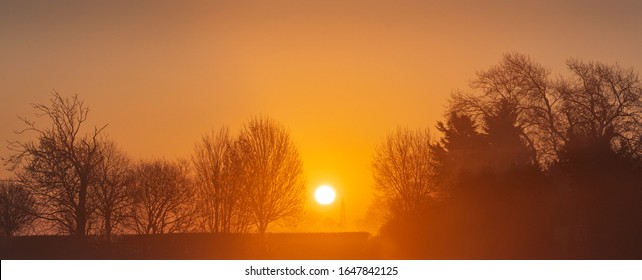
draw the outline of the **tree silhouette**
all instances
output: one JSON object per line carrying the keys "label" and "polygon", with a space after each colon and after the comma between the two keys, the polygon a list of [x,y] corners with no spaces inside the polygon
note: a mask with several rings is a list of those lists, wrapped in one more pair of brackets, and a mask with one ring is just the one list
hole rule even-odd
{"label": "tree silhouette", "polygon": [[130,214],[133,220],[133,230],[140,234],[158,234],[191,231],[194,227],[195,205],[193,201],[193,186],[188,177],[188,164],[182,161],[172,162],[165,160],[155,160],[148,162],[140,162],[134,169],[134,179],[130,191],[133,201]]}
{"label": "tree silhouette", "polygon": [[560,109],[566,120],[565,130],[566,134],[565,141],[582,139],[586,145],[600,145],[638,158],[642,153],[642,85],[636,73],[631,69],[624,69],[617,65],[613,66],[595,62],[586,63],[576,60],[570,60],[566,63],[573,74],[571,78],[560,81],[558,87],[562,101],[562,105]]}
{"label": "tree silhouette", "polygon": [[15,152],[12,156],[7,159],[11,169],[15,171],[19,181],[23,183],[35,197],[39,217],[52,223],[53,228],[60,232],[67,232],[83,240],[89,229],[88,222],[94,208],[91,202],[89,194],[96,169],[103,159],[99,139],[103,128],[95,128],[87,134],[83,134],[83,127],[88,115],[89,110],[77,96],[68,98],[54,92],[50,105],[34,104],[38,117],[44,117],[51,122],[51,126],[47,128],[37,128],[34,122],[21,117],[27,128],[18,133],[31,132],[37,133],[37,140],[33,142],[11,142],[9,148]]}
{"label": "tree silhouette", "polygon": [[243,186],[244,203],[251,221],[256,227],[257,231],[261,234],[265,233],[271,223],[295,217],[302,211],[305,194],[305,186],[301,158],[296,148],[290,139],[288,131],[275,121],[265,117],[257,117],[250,120],[242,129],[238,137],[233,159],[239,163],[240,173],[240,180]]}
{"label": "tree silhouette", "polygon": [[239,182],[239,173],[238,162],[232,159],[235,145],[228,128],[222,128],[219,132],[206,135],[195,145],[192,160],[196,177],[196,182],[203,230],[210,232],[241,233],[247,231],[249,223],[247,214],[243,212],[243,187]]}
{"label": "tree silhouette", "polygon": [[[528,144],[524,141],[522,129],[516,125],[515,110],[510,103],[500,103],[489,115],[485,116],[477,137],[467,138],[474,143],[467,146],[477,148],[469,152],[456,150],[455,158],[450,159],[454,166],[464,166],[456,170],[440,170],[449,175],[448,185],[443,188],[450,190],[446,201],[448,209],[455,221],[448,227],[452,236],[457,236],[457,243],[449,243],[460,252],[465,251],[472,257],[510,256],[511,259],[537,255],[539,248],[536,244],[539,240],[536,235],[548,229],[541,221],[547,217],[540,206],[546,203],[543,193],[544,180],[543,175],[535,162]],[[463,158],[457,154],[479,154],[475,164],[455,163]],[[446,158],[450,157],[451,150],[446,150]]]}
{"label": "tree silhouette", "polygon": [[486,165],[488,144],[485,138],[479,131],[477,124],[469,116],[452,111],[447,116],[446,122],[437,122],[437,129],[444,134],[439,142],[431,145],[431,149],[434,156],[432,162],[435,167],[439,180],[446,180],[462,171],[471,169],[477,170]]}
{"label": "tree silhouette", "polygon": [[561,109],[566,119],[565,141],[558,151],[558,159],[551,168],[551,172],[557,180],[560,188],[566,189],[575,195],[567,198],[573,205],[571,211],[562,212],[557,222],[559,228],[577,231],[591,241],[580,245],[593,257],[635,256],[632,250],[642,249],[642,244],[636,236],[642,233],[642,224],[637,214],[642,211],[642,190],[639,183],[642,179],[642,165],[640,147],[642,140],[642,86],[637,76],[632,70],[598,63],[584,63],[577,60],[571,60],[567,63],[574,76],[560,82],[558,88],[563,97]]}
{"label": "tree silhouette", "polygon": [[547,166],[559,158],[558,153],[574,134],[582,133],[594,139],[607,137],[610,146],[624,149],[629,153],[639,156],[642,139],[642,86],[637,75],[630,69],[624,69],[617,65],[611,66],[600,63],[585,63],[578,60],[568,60],[567,65],[572,75],[568,78],[551,79],[549,71],[523,54],[506,54],[501,63],[477,74],[477,78],[471,82],[472,93],[458,93],[453,96],[453,111],[462,112],[480,123],[504,104],[510,104],[513,109],[516,127],[523,129],[522,137],[532,151],[536,151],[537,161]]}
{"label": "tree silhouette", "polygon": [[388,135],[385,141],[378,146],[372,164],[373,174],[377,196],[382,198],[392,216],[403,219],[414,217],[423,212],[432,199],[436,189],[436,185],[434,181],[435,171],[431,163],[430,138],[429,131],[425,130],[412,131],[407,129],[398,128],[396,132]]}
{"label": "tree silhouette", "polygon": [[506,100],[500,100],[492,112],[484,117],[484,121],[483,132],[486,136],[488,147],[490,165],[496,169],[505,169],[518,166],[537,166],[537,161],[536,152],[529,143],[527,137],[524,137],[524,129],[517,125],[518,110],[517,105]]}
{"label": "tree silhouette", "polygon": [[550,79],[550,72],[524,55],[507,53],[499,64],[479,73],[471,83],[471,91],[454,93],[444,122],[438,122],[437,129],[444,134],[439,142],[431,145],[431,162],[436,172],[435,181],[439,191],[436,199],[411,226],[392,219],[381,229],[384,234],[392,237],[406,252],[405,257],[461,258],[638,258],[642,242],[638,237],[642,230],[642,223],[638,216],[642,211],[642,164],[640,152],[642,137],[642,85],[633,70],[594,62],[567,61],[570,76]]}
{"label": "tree silhouette", "polygon": [[0,180],[0,228],[6,237],[11,237],[16,233],[20,232],[31,225],[35,218],[34,212],[35,200],[25,187],[20,186],[17,182],[8,180]]}
{"label": "tree silhouette", "polygon": [[103,159],[97,167],[94,182],[95,186],[91,194],[96,208],[96,214],[101,223],[100,233],[110,238],[115,229],[123,229],[129,217],[128,209],[132,203],[132,197],[129,191],[133,182],[133,175],[131,169],[131,164],[124,152],[119,149],[114,142],[103,140],[101,144]]}

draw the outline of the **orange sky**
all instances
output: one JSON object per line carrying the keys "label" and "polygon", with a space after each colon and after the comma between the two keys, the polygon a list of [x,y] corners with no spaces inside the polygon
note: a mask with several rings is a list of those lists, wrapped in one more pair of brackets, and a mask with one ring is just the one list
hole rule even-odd
{"label": "orange sky", "polygon": [[[369,165],[375,145],[398,126],[434,128],[435,122],[440,119],[448,96],[453,89],[464,88],[476,72],[498,62],[503,52],[516,51],[525,53],[556,71],[562,72],[564,60],[571,57],[615,63],[642,70],[642,1],[470,1],[293,1],[131,1],[4,1],[0,5],[0,140],[18,138],[11,132],[21,127],[16,115],[33,116],[29,103],[47,101],[53,89],[65,94],[79,94],[91,108],[90,118],[95,124],[109,123],[108,134],[134,158],[190,156],[195,141],[208,131],[226,125],[235,131],[252,116],[262,114],[273,117],[289,128],[302,153],[310,189],[324,183],[334,185],[345,202],[347,219],[352,228],[360,228],[370,202],[372,182]],[[310,202],[308,213],[320,220],[338,220],[338,205],[323,210]],[[7,148],[1,145],[0,155],[7,156]],[[3,170],[0,177],[11,176]]]}

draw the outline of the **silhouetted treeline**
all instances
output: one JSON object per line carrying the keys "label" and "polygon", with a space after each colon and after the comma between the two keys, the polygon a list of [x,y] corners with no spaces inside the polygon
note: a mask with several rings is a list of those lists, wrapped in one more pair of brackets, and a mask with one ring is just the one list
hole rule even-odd
{"label": "silhouetted treeline", "polygon": [[[347,243],[350,238],[337,233],[306,241],[306,235],[290,235],[270,250],[263,234],[277,221],[292,223],[302,211],[305,190],[300,156],[285,127],[266,117],[253,118],[233,137],[226,128],[203,137],[195,146],[191,159],[133,161],[104,134],[105,126],[88,129],[85,124],[89,110],[77,96],[68,98],[54,92],[50,104],[33,104],[37,114],[49,123],[42,127],[24,117],[25,131],[36,137],[27,142],[10,142],[11,155],[4,160],[16,178],[2,181],[0,192],[0,225],[4,234],[2,256],[59,258],[253,258],[252,252],[286,251],[263,258],[412,258],[459,259],[642,258],[642,85],[635,71],[615,65],[568,60],[568,75],[551,77],[551,72],[522,54],[507,54],[499,64],[478,73],[468,90],[453,94],[443,120],[436,124],[441,138],[433,140],[428,130],[397,129],[377,149],[372,163],[376,195],[376,213],[387,220],[378,236],[357,249]],[[322,246],[341,246],[359,253],[342,255]],[[69,249],[70,255],[38,255],[63,248]],[[67,237],[13,236],[42,234],[71,235]],[[296,251],[306,246],[314,246],[314,251]],[[318,255],[299,255],[295,252],[305,252]],[[261,235],[242,235],[252,231]]]}
{"label": "silhouetted treeline", "polygon": [[305,187],[300,156],[286,129],[277,122],[266,117],[256,117],[248,121],[236,137],[232,137],[225,127],[218,136],[207,136],[197,143],[191,161],[182,159],[173,160],[159,159],[133,161],[112,141],[104,133],[106,126],[87,128],[88,108],[78,96],[65,97],[56,92],[52,96],[49,104],[32,104],[38,118],[48,125],[37,125],[35,121],[20,117],[26,128],[18,133],[32,135],[35,139],[10,142],[9,148],[13,153],[3,161],[15,175],[15,179],[2,181],[0,196],[0,225],[9,243],[11,235],[37,235],[41,234],[70,235],[82,243],[88,235],[103,235],[108,240],[115,234],[158,234],[196,232],[239,233],[252,232],[265,233],[270,225],[283,220],[293,223],[301,212],[304,199]]}
{"label": "silhouetted treeline", "polygon": [[[384,140],[373,165],[380,199],[388,202],[388,222],[380,232],[397,247],[396,258],[507,259],[592,258],[603,259],[642,258],[642,100],[642,85],[633,70],[594,62],[568,61],[569,77],[551,78],[550,72],[524,55],[507,54],[501,63],[477,74],[469,91],[454,94],[444,120],[436,125],[442,136],[438,141],[430,141],[426,133],[401,130]],[[409,205],[418,210],[407,211]]]}

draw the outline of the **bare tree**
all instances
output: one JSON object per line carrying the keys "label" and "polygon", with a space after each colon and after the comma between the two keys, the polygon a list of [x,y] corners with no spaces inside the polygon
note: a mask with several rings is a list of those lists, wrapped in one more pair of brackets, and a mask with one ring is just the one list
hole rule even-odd
{"label": "bare tree", "polygon": [[302,211],[305,193],[305,184],[303,176],[303,169],[301,159],[297,149],[292,142],[286,129],[273,120],[265,117],[258,117],[250,120],[242,129],[236,143],[234,160],[238,161],[241,174],[240,179],[244,187],[243,195],[249,216],[259,233],[264,234],[271,223],[282,221],[295,217]]}
{"label": "bare tree", "polygon": [[133,198],[133,203],[131,208],[132,226],[134,231],[140,234],[159,234],[190,231],[194,226],[194,219],[195,205],[193,198],[192,184],[188,176],[189,172],[187,162],[182,161],[172,162],[165,160],[155,160],[150,162],[141,162],[135,167],[133,184],[131,186],[131,194]]}
{"label": "bare tree", "polygon": [[396,132],[389,134],[384,142],[378,146],[372,163],[373,173],[377,195],[385,204],[389,214],[399,218],[410,217],[421,213],[432,199],[436,191],[434,179],[435,174],[431,159],[431,150],[430,135],[428,130],[419,130],[413,131],[406,129],[398,128]]}
{"label": "bare tree", "polygon": [[55,92],[51,99],[51,105],[34,104],[38,117],[44,117],[51,122],[51,126],[47,128],[37,128],[34,122],[21,117],[27,128],[17,133],[33,132],[37,134],[37,140],[33,142],[11,142],[9,149],[16,152],[6,160],[12,170],[14,170],[20,182],[24,184],[35,197],[40,218],[48,220],[56,231],[70,233],[83,240],[89,230],[88,222],[93,211],[89,195],[90,189],[96,168],[102,160],[99,137],[104,127],[94,129],[87,134],[83,134],[83,127],[87,118],[89,110],[76,95],[68,99]]}
{"label": "bare tree", "polygon": [[18,233],[27,228],[35,219],[34,210],[35,200],[25,187],[20,186],[17,182],[8,180],[0,180],[0,228],[4,233],[6,237],[10,237],[17,233]]}
{"label": "bare tree", "polygon": [[238,181],[238,168],[232,158],[234,142],[229,133],[229,129],[225,127],[217,133],[213,132],[205,136],[195,145],[192,159],[195,169],[197,191],[202,229],[208,232],[220,232],[231,233],[246,232],[249,224],[247,216],[242,210],[242,186]]}
{"label": "bare tree", "polygon": [[617,65],[611,66],[599,63],[586,63],[576,60],[568,60],[567,65],[572,75],[568,78],[550,79],[550,71],[525,56],[520,54],[506,54],[501,63],[477,74],[477,78],[470,83],[474,93],[458,93],[453,95],[451,111],[463,113],[474,118],[479,123],[483,123],[504,104],[510,104],[515,114],[515,127],[522,132],[522,138],[534,152],[537,161],[546,165],[556,160],[562,147],[568,144],[570,138],[579,133],[590,138],[609,138],[605,140],[612,148],[623,149],[638,156],[642,153],[642,86],[638,77],[631,69],[623,69]]}
{"label": "bare tree", "polygon": [[591,142],[602,142],[608,148],[636,156],[642,155],[642,85],[637,74],[631,69],[624,69],[617,65],[612,66],[600,63],[591,62],[587,63],[572,59],[566,62],[573,75],[570,79],[559,80],[557,89],[563,101],[560,110],[565,120],[566,141],[580,137]]}
{"label": "bare tree", "polygon": [[96,206],[96,214],[101,223],[100,233],[103,234],[109,238],[115,229],[122,229],[128,218],[128,210],[132,202],[132,198],[129,193],[129,189],[132,183],[133,179],[130,162],[127,156],[118,148],[114,142],[108,141],[103,141],[101,145],[103,159],[97,167],[95,178],[95,186],[92,194],[92,198]]}
{"label": "bare tree", "polygon": [[555,159],[557,149],[563,142],[563,131],[559,131],[562,120],[558,110],[561,104],[559,94],[555,89],[550,78],[550,71],[533,61],[527,56],[520,54],[511,53],[504,55],[502,62],[486,71],[477,72],[477,78],[470,83],[471,88],[477,92],[466,94],[459,92],[453,96],[450,111],[471,116],[476,123],[483,123],[501,110],[501,106],[509,105],[515,114],[514,126],[520,131],[522,139],[528,144],[533,162],[549,163]]}

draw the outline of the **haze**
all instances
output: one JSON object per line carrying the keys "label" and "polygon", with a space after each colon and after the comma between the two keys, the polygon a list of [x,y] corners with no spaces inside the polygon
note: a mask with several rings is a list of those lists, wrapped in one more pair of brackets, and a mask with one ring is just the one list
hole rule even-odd
{"label": "haze", "polygon": [[[267,115],[287,126],[301,151],[307,175],[310,195],[318,185],[329,184],[337,189],[338,199],[344,199],[348,222],[357,229],[369,226],[363,220],[370,203],[372,182],[370,163],[375,145],[398,126],[433,129],[453,89],[465,89],[476,72],[496,63],[504,53],[514,51],[528,54],[536,61],[562,72],[566,58],[574,57],[642,69],[642,2],[636,1],[477,1],[343,1],[175,1],[62,1],[10,1],[0,3],[0,137],[3,141],[19,139],[13,132],[23,127],[16,115],[33,117],[30,103],[46,103],[53,89],[67,95],[78,94],[91,109],[89,118],[92,124],[109,124],[107,132],[132,158],[189,157],[195,142],[204,134],[225,125],[235,131],[252,116]],[[0,155],[7,156],[6,145],[0,145]],[[11,177],[11,172],[1,170],[0,177]]]}

